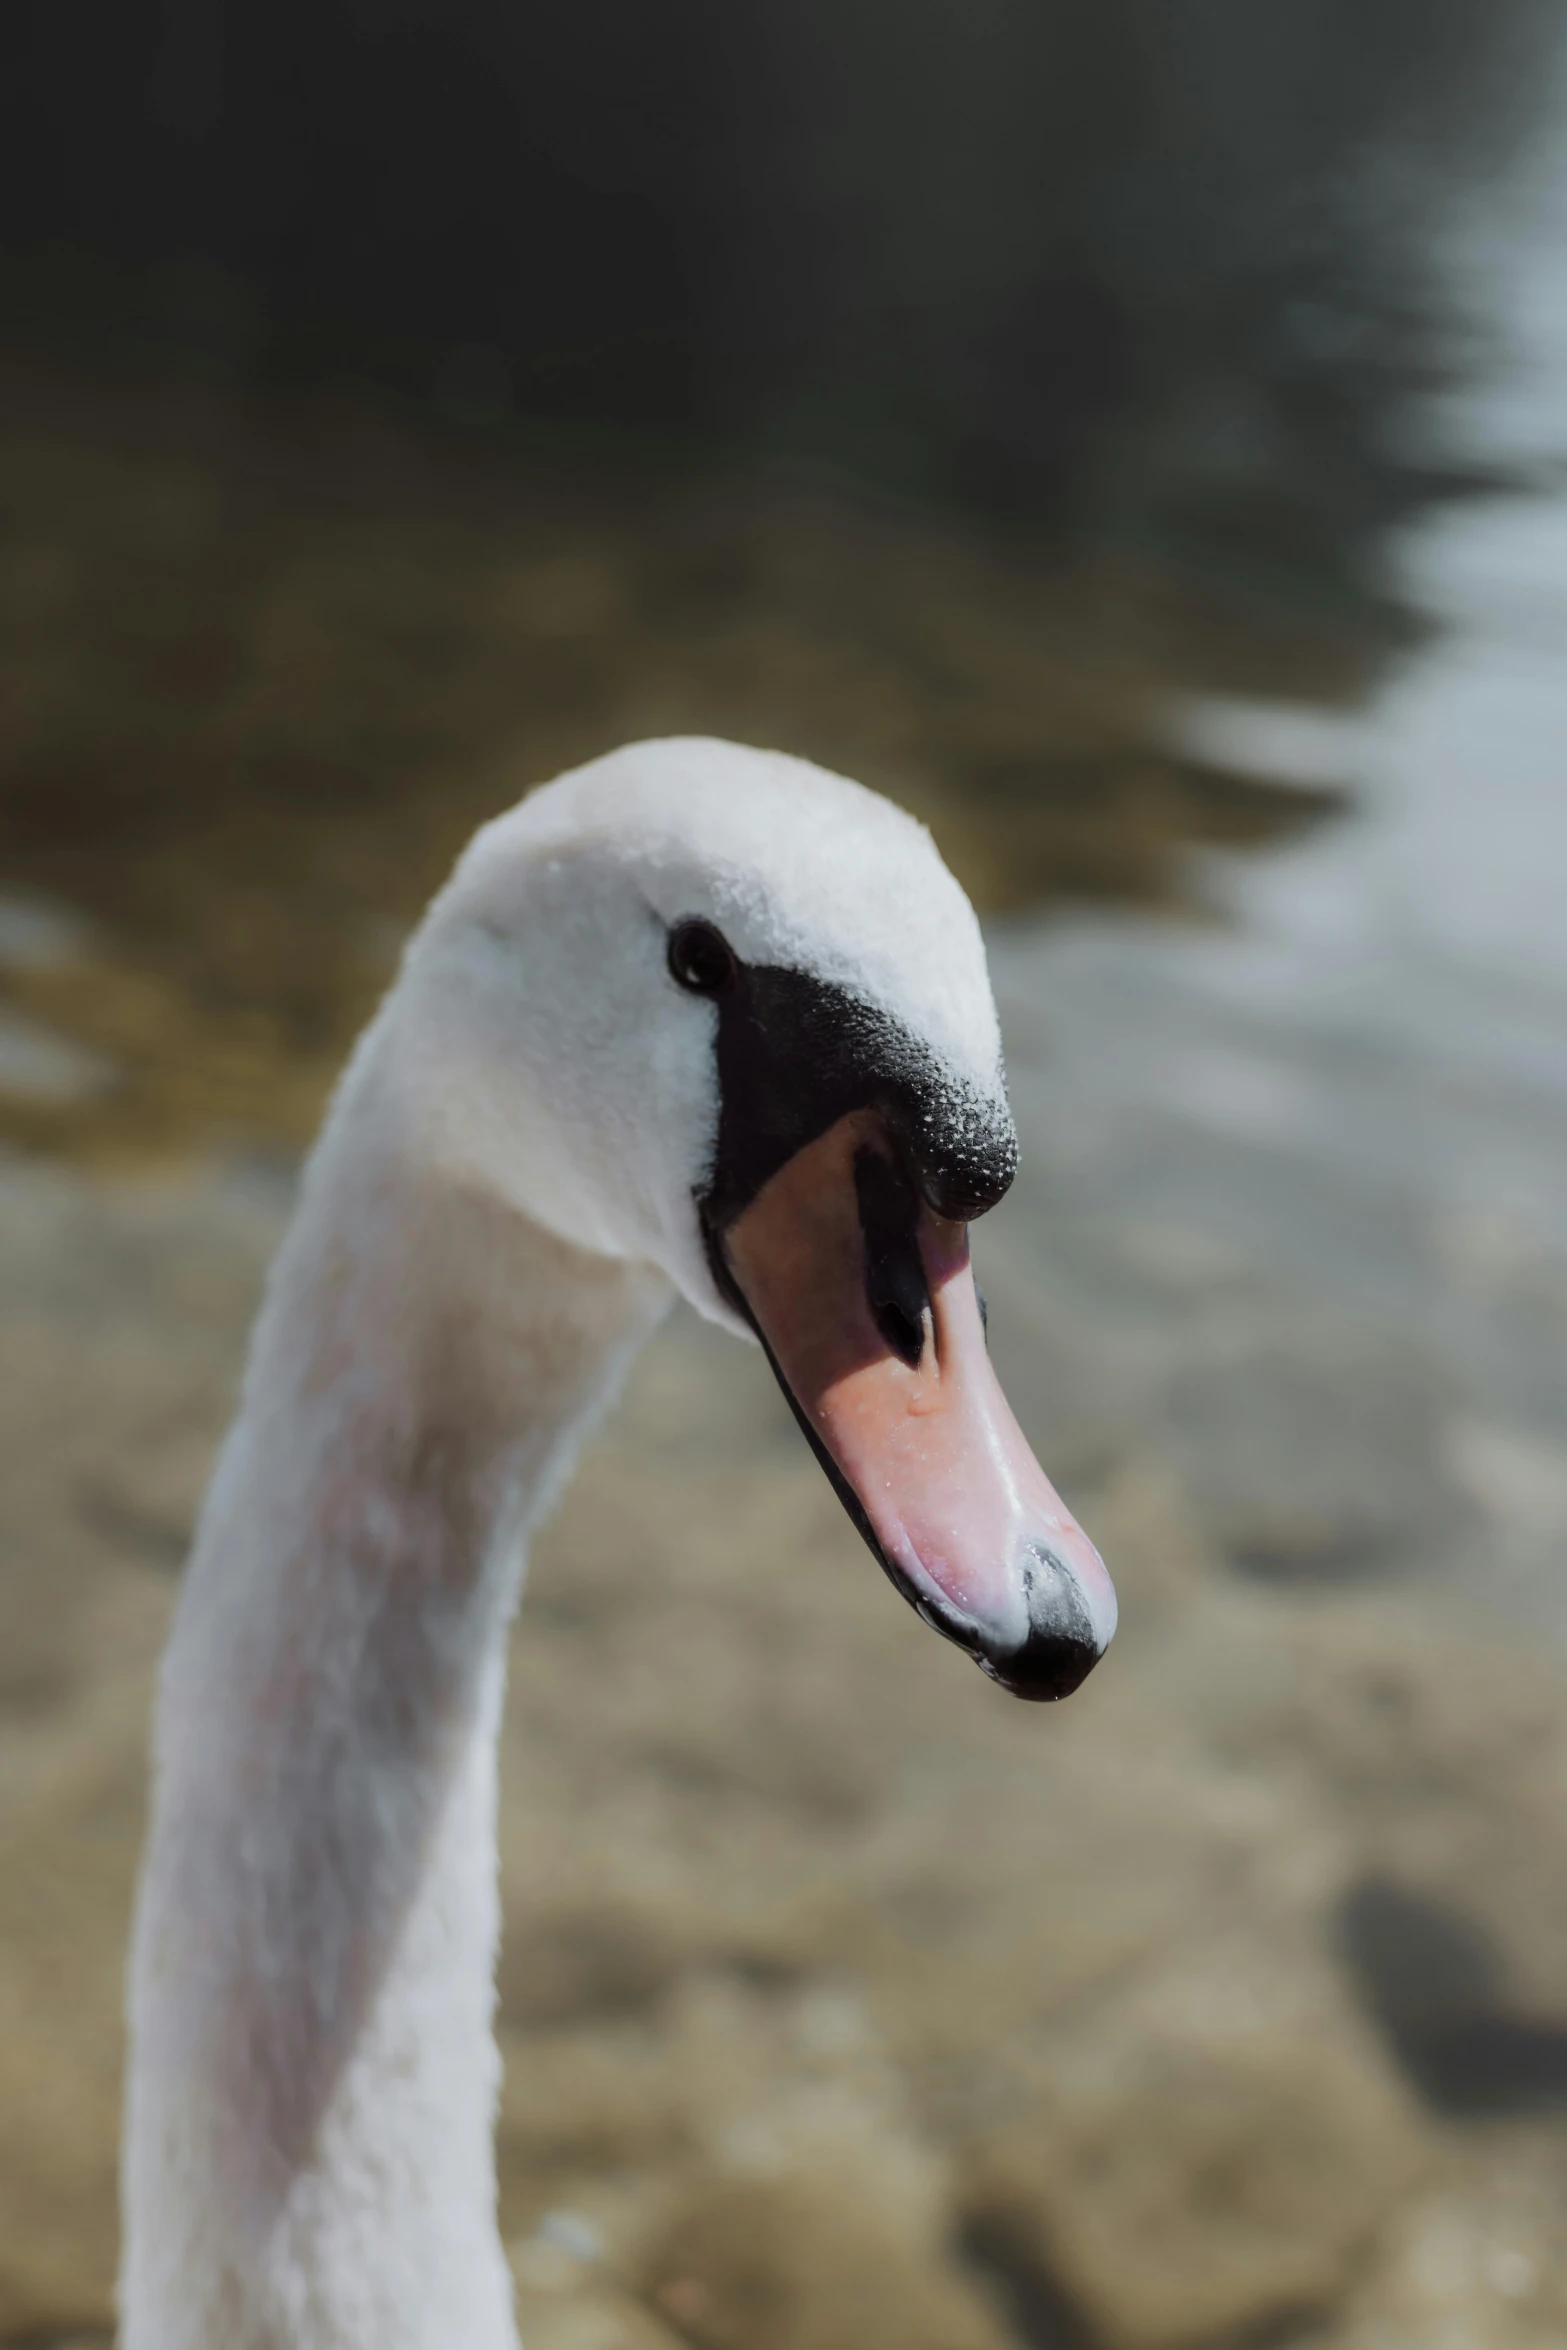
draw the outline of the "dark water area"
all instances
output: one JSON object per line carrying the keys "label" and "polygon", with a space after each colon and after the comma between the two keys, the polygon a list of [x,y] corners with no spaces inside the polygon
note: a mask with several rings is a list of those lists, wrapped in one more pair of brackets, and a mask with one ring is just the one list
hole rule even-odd
{"label": "dark water area", "polygon": [[1278,0],[1050,1],[960,11],[871,0],[783,6],[776,0],[523,9],[492,0],[27,0],[0,28],[0,199],[8,313],[31,331],[178,345],[207,373],[272,382],[375,380],[474,428],[519,416],[671,438],[742,465],[778,460],[986,513],[994,522],[1190,547],[1297,575],[1327,599],[1374,597],[1378,536],[1456,477],[1421,429],[1422,402],[1473,362],[1477,328],[1432,263],[1432,227],[1503,164],[1533,121],[1555,13],[1539,0]]}
{"label": "dark water area", "polygon": [[1433,431],[1432,402],[1483,364],[1491,331],[1437,262],[1441,227],[1534,126],[1554,17],[1540,4],[1208,0],[1172,9],[1067,0],[960,16],[863,0],[841,6],[552,10],[285,0],[75,0],[11,10],[0,33],[0,374],[0,853],[9,886],[89,924],[69,951],[0,951],[0,990],[68,1049],[15,1029],[0,1129],[19,1141],[111,1152],[228,1133],[299,1142],[403,932],[476,822],[531,784],[620,738],[690,729],[778,744],[863,776],[921,812],[982,907],[1179,899],[1191,847],[1260,842],[1339,803],[1173,749],[1165,715],[1187,689],[1343,705],[1420,627],[1384,561],[1389,532],[1495,470]]}
{"label": "dark water area", "polygon": [[[6,625],[0,870],[22,904],[16,952],[0,954],[3,999],[85,1056],[73,1064],[14,1057],[0,1125],[14,1140],[102,1153],[251,1137],[299,1145],[312,1130],[327,1081],[388,975],[398,942],[476,824],[534,784],[622,739],[698,731],[780,746],[859,776],[917,809],[982,907],[1009,910],[1066,898],[1178,903],[1192,845],[1257,843],[1332,812],[1335,790],[1285,790],[1183,752],[1164,738],[1167,701],[1188,684],[1343,698],[1367,676],[1375,650],[1346,626],[1248,608],[1227,593],[1152,567],[991,540],[972,524],[749,474],[482,443],[387,403],[194,386],[167,367],[90,373],[15,357],[0,375],[0,586]],[[64,910],[61,952],[26,947],[39,904]]]}

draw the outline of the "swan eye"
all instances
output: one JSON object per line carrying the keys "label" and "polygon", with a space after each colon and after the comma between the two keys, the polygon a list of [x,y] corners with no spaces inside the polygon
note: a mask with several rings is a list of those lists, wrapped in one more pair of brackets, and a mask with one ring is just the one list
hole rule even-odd
{"label": "swan eye", "polygon": [[733,985],[737,968],[735,955],[720,932],[703,921],[688,921],[676,926],[669,939],[668,966],[676,982],[688,991],[705,995],[718,995]]}

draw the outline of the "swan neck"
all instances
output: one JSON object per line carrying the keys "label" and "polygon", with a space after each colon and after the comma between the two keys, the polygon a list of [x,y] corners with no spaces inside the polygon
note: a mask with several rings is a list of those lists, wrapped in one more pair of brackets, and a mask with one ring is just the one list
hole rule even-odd
{"label": "swan neck", "polygon": [[167,1654],[156,1717],[153,1814],[132,1955],[123,2292],[125,2349],[397,2350],[511,2350],[510,2290],[495,2226],[492,2127],[499,2072],[490,2023],[496,1935],[495,1744],[503,1696],[505,1631],[520,1591],[526,1540],[668,1291],[660,1274],[571,1249],[490,1191],[436,1167],[371,1031],[310,1162],[255,1332],[241,1402],[205,1506]]}

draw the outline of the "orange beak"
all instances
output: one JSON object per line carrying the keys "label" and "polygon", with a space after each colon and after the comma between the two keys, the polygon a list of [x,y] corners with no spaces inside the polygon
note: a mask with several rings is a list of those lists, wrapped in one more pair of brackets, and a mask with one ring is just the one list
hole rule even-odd
{"label": "orange beak", "polygon": [[1075,1690],[1107,1646],[1116,1622],[1115,1593],[1099,1555],[1038,1466],[992,1371],[969,1255],[967,1225],[934,1215],[907,1177],[886,1124],[876,1113],[856,1111],[787,1161],[729,1228],[721,1243],[726,1264],[804,1429],[860,1529],[898,1587],[928,1622],[970,1652],[989,1675],[1018,1696],[1049,1701]]}

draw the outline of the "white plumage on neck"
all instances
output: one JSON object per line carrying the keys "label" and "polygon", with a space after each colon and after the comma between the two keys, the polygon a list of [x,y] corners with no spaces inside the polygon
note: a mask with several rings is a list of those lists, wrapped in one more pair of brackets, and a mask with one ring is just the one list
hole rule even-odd
{"label": "white plumage on neck", "polygon": [[400,1087],[395,999],[357,1055],[318,1147],[258,1325],[242,1401],[204,1512],[159,1696],[155,1820],[134,1942],[126,2163],[124,2350],[503,2350],[514,2341],[509,2282],[494,2223],[493,2118],[499,2066],[490,2025],[496,1932],[495,1743],[504,1683],[504,1635],[520,1589],[525,1539],[670,1289],[654,1269],[573,1250],[489,1194],[432,1178]]}
{"label": "white plumage on neck", "polygon": [[692,741],[634,746],[553,785],[481,832],[431,910],[331,1107],[257,1325],[239,1410],[208,1495],[161,1682],[152,1822],[132,1951],[122,2293],[124,2350],[510,2350],[515,2340],[494,2192],[495,1739],[526,1540],[639,1342],[676,1288],[706,1315],[750,1335],[714,1278],[696,1208],[719,1148],[716,1008],[670,976],[671,925],[715,923],[741,961],[849,990],[868,1018],[896,1017],[939,1059],[954,1098],[1003,1102],[997,1030],[977,923],[921,826],[861,787],[776,755]]}

